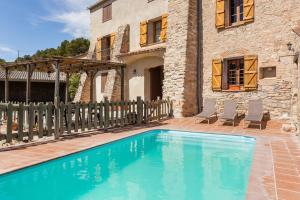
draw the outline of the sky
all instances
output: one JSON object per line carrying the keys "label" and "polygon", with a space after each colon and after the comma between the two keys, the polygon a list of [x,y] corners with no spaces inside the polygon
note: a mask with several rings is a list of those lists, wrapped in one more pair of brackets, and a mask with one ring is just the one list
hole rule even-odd
{"label": "sky", "polygon": [[74,38],[81,37],[89,38],[89,12],[86,8],[96,2],[96,0],[0,0],[0,57],[8,61],[14,61],[17,57],[19,52],[20,56],[33,54],[38,50],[49,48],[56,48],[64,40],[70,40]]}

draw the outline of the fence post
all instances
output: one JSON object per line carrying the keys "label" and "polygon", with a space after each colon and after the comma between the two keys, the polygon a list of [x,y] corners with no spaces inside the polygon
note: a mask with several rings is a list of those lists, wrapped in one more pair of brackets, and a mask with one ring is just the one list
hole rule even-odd
{"label": "fence post", "polygon": [[92,104],[90,101],[88,104],[88,114],[87,118],[88,122],[87,121],[88,130],[91,130],[92,126]]}
{"label": "fence post", "polygon": [[108,97],[105,97],[104,100],[104,130],[107,131],[109,123],[109,104]]}
{"label": "fence post", "polygon": [[169,112],[169,117],[173,117],[173,102],[174,101],[170,100],[170,97],[166,98],[168,99],[168,105],[170,109]]}
{"label": "fence post", "polygon": [[64,121],[65,123],[65,111],[66,107],[64,103],[62,101],[59,105],[60,107],[59,122],[59,136],[63,135],[65,130]]}
{"label": "fence post", "polygon": [[23,125],[24,121],[23,123],[24,119],[24,107],[22,103],[20,105],[19,103],[18,114],[18,140],[21,141],[23,140],[23,127],[24,123]]}
{"label": "fence post", "polygon": [[158,121],[162,120],[161,119],[161,102],[160,97],[157,97],[157,103],[156,101],[157,104],[158,114],[157,118],[158,116]]}
{"label": "fence post", "polygon": [[7,132],[6,139],[7,143],[11,143],[12,141],[12,126],[13,120],[12,105],[10,102],[7,107]]}
{"label": "fence post", "polygon": [[39,103],[38,108],[38,132],[39,138],[42,138],[43,136],[43,104],[41,103]]}
{"label": "fence post", "polygon": [[79,125],[79,120],[80,110],[80,106],[78,102],[75,104],[75,117],[74,132],[77,133],[78,133]]}
{"label": "fence post", "polygon": [[53,105],[52,103],[48,103],[47,106],[46,122],[47,130],[47,135],[50,136],[51,136],[52,132],[53,120]]}
{"label": "fence post", "polygon": [[67,118],[66,116],[67,120],[67,134],[71,134],[72,124],[72,107],[73,107],[71,103],[69,101],[67,104]]}
{"label": "fence post", "polygon": [[138,96],[137,99],[137,124],[140,125],[142,124],[143,112],[143,102],[140,96]]}
{"label": "fence post", "polygon": [[34,118],[34,107],[32,103],[29,104],[28,113],[28,136],[30,141],[33,140],[33,134]]}

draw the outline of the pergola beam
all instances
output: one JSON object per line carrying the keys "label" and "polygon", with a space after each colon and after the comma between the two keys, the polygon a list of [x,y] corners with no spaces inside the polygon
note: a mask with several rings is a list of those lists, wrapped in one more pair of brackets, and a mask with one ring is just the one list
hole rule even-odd
{"label": "pergola beam", "polygon": [[94,96],[94,78],[96,74],[96,72],[92,71],[91,70],[89,74],[90,80],[90,102],[94,102],[95,101]]}
{"label": "pergola beam", "polygon": [[26,67],[27,69],[27,73],[26,88],[26,104],[29,104],[31,100],[31,85],[32,71],[33,73],[32,66],[29,64],[28,63]]}
{"label": "pergola beam", "polygon": [[54,99],[55,113],[54,126],[55,138],[58,138],[59,136],[59,108],[60,98],[59,94],[60,80],[60,64],[58,62],[54,62],[56,63],[52,64],[55,72],[55,84]]}

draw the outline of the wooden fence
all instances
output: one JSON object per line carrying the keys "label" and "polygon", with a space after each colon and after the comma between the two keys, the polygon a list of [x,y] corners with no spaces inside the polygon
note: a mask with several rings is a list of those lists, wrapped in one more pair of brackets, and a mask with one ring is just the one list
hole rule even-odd
{"label": "wooden fence", "polygon": [[158,100],[149,102],[144,101],[139,96],[137,100],[129,101],[108,101],[106,98],[103,102],[97,103],[70,103],[66,104],[62,103],[56,108],[52,103],[42,103],[25,105],[21,103],[16,104],[10,103],[0,103],[0,141],[5,140],[9,143],[15,140],[23,141],[25,140],[32,141],[35,135],[41,138],[48,136],[55,136],[55,138],[65,135],[76,134],[87,131],[96,130],[106,130],[113,128],[124,127],[130,125],[140,125],[149,123],[155,121],[159,121],[173,116],[173,110],[172,101],[168,100]]}

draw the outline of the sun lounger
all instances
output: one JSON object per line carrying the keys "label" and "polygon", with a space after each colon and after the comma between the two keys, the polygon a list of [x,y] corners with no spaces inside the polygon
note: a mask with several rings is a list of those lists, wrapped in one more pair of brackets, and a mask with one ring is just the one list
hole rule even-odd
{"label": "sun lounger", "polygon": [[257,99],[259,100],[250,100],[249,103],[248,113],[245,118],[244,121],[244,127],[246,122],[250,122],[249,123],[247,126],[252,123],[255,123],[260,125],[260,129],[262,129],[263,116],[264,116],[263,108],[263,104],[261,99]]}
{"label": "sun lounger", "polygon": [[228,121],[232,121],[233,126],[235,126],[235,120],[237,116],[236,107],[237,109],[237,103],[235,101],[231,100],[226,100],[224,103],[224,112],[220,117],[221,120],[225,122]]}
{"label": "sun lounger", "polygon": [[207,120],[209,125],[210,121],[210,118],[214,116],[218,117],[217,116],[217,114],[215,106],[216,106],[216,99],[205,99],[204,103],[204,107],[202,112],[200,114],[196,115],[196,124],[198,120]]}

